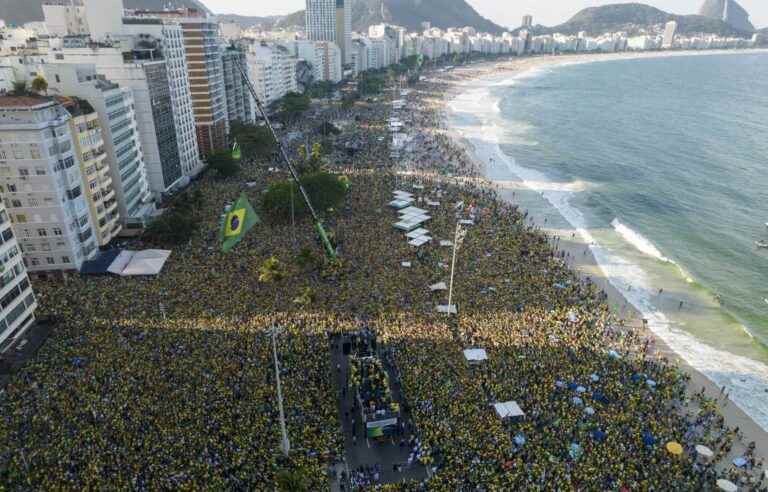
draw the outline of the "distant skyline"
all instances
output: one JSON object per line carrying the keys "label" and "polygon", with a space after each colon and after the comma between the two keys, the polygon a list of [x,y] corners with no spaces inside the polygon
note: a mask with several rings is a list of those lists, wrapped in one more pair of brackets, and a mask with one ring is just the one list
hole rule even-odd
{"label": "distant skyline", "polygon": [[[481,15],[504,27],[519,27],[523,15],[530,14],[534,16],[534,23],[551,26],[563,23],[583,8],[623,2],[604,0],[514,0],[467,0]],[[224,0],[202,0],[205,5],[218,14],[237,14],[255,16],[284,15],[303,9],[306,4],[305,0]],[[674,14],[696,14],[704,0],[649,0],[641,3],[645,3]],[[737,0],[750,14],[751,21],[758,28],[768,27],[768,0]]]}

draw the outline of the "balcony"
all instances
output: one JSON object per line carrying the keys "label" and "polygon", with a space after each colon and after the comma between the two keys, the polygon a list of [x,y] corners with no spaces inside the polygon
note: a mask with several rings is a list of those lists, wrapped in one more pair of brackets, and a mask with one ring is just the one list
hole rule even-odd
{"label": "balcony", "polygon": [[118,204],[115,202],[110,203],[112,204],[107,204],[110,200],[115,199],[114,198],[116,194],[114,190],[110,190],[107,194],[102,197],[108,210],[115,207]]}

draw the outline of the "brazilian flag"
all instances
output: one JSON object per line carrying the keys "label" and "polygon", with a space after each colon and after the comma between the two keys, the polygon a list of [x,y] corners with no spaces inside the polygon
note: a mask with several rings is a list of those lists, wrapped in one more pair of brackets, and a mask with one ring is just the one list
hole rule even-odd
{"label": "brazilian flag", "polygon": [[227,252],[239,243],[250,229],[260,222],[260,219],[252,207],[244,193],[243,193],[227,215],[221,230],[222,246],[222,251]]}

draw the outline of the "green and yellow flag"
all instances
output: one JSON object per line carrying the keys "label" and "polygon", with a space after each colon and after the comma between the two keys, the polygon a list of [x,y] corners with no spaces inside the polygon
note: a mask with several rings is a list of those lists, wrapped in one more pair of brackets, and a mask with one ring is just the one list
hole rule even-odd
{"label": "green and yellow flag", "polygon": [[235,142],[232,151],[231,156],[233,160],[241,160],[242,156],[241,147],[240,149],[239,143]]}
{"label": "green and yellow flag", "polygon": [[227,215],[221,231],[222,247],[222,252],[227,252],[239,243],[250,229],[260,222],[260,219],[252,207],[244,193],[243,193]]}

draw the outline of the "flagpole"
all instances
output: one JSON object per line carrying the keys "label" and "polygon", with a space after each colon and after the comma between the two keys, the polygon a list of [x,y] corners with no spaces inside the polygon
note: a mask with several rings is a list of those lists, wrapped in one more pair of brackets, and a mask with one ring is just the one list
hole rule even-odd
{"label": "flagpole", "polygon": [[457,224],[454,241],[453,248],[453,255],[451,271],[448,303],[447,310],[447,316],[450,317],[452,310],[452,297],[454,280],[454,276],[456,260],[458,243],[459,240],[460,224]]}
{"label": "flagpole", "polygon": [[277,355],[276,338],[277,327],[273,327],[272,332],[272,339],[273,351],[278,399],[279,412],[281,432],[282,437],[281,448],[286,457],[289,455],[290,447],[289,439],[287,433],[284,411],[280,375],[279,364]]}

